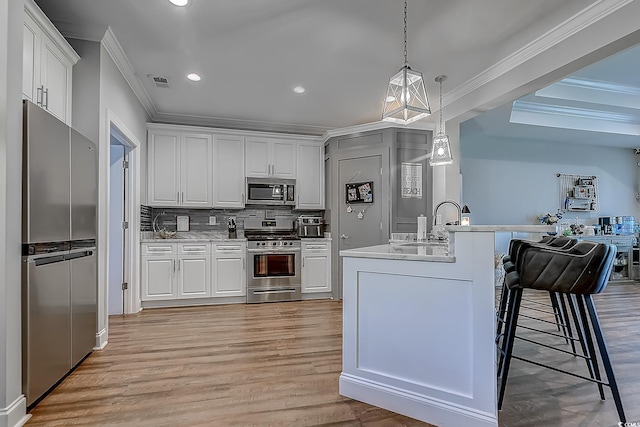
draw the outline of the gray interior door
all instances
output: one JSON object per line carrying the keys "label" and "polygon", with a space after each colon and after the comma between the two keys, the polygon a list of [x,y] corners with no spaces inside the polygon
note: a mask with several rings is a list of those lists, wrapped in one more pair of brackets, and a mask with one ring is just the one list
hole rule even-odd
{"label": "gray interior door", "polygon": [[[339,202],[337,206],[339,219],[338,250],[350,249],[387,243],[388,239],[387,232],[382,230],[383,212],[383,207],[388,206],[387,202],[383,199],[381,174],[382,162],[382,155],[374,155],[363,157],[340,160],[338,162],[339,190]],[[347,204],[347,194],[346,185],[363,183],[372,181],[373,203],[352,202]],[[342,258],[338,257],[338,266],[339,270],[338,283],[338,296],[342,299]]]}

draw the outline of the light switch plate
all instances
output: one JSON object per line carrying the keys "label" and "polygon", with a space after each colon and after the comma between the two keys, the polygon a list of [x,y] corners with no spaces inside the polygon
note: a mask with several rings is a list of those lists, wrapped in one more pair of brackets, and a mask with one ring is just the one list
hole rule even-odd
{"label": "light switch plate", "polygon": [[215,216],[209,216],[209,225],[217,225],[217,217]]}

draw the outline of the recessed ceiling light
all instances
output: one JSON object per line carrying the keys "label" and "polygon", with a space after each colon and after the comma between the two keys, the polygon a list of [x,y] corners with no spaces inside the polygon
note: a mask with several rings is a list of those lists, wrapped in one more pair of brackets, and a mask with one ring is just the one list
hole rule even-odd
{"label": "recessed ceiling light", "polygon": [[189,1],[190,0],[169,0],[170,2],[176,6],[183,7],[188,5]]}
{"label": "recessed ceiling light", "polygon": [[305,92],[305,88],[301,86],[296,86],[293,90],[295,93],[300,94],[304,93]]}
{"label": "recessed ceiling light", "polygon": [[187,75],[187,78],[192,81],[197,82],[201,80],[201,76],[196,73],[191,73]]}

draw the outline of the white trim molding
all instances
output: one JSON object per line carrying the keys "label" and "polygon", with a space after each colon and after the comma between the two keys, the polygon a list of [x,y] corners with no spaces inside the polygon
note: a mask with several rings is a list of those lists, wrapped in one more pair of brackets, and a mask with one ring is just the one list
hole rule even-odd
{"label": "white trim molding", "polygon": [[0,408],[0,426],[15,427],[20,427],[26,424],[26,423],[31,417],[31,415],[26,413],[26,399],[24,395],[21,395],[6,408]]}
{"label": "white trim molding", "polygon": [[70,45],[63,36],[39,7],[35,4],[33,0],[25,0],[24,4],[25,12],[40,25],[47,35],[53,39],[57,47],[59,47],[65,56],[66,59],[72,64],[76,64],[80,58],[80,57]]}
{"label": "white trim molding", "polygon": [[634,109],[640,109],[640,89],[639,87],[581,78],[573,78],[569,77],[535,92],[535,96],[549,98],[578,101]]}
{"label": "white trim molding", "polygon": [[118,40],[110,27],[108,27],[101,42],[107,52],[114,62],[116,66],[149,116],[154,119],[158,115],[155,105],[137,77],[135,71]]}
{"label": "white trim molding", "polygon": [[103,329],[97,333],[96,334],[96,346],[92,349],[95,350],[101,350],[105,348],[108,343],[108,340],[107,333],[106,329]]}
{"label": "white trim molding", "polygon": [[445,98],[445,106],[466,96],[492,81],[497,79],[512,70],[560,43],[584,29],[615,12],[634,0],[599,0],[567,19],[529,43],[487,69],[473,78],[449,92]]}
{"label": "white trim molding", "polygon": [[339,379],[339,391],[340,395],[357,399],[365,394],[368,398],[366,403],[406,415],[419,420],[424,420],[424,414],[429,413],[431,420],[439,420],[437,425],[460,426],[495,427],[497,423],[497,416],[470,408],[437,399],[421,394],[413,393],[384,384],[364,379],[359,377],[342,373]]}
{"label": "white trim molding", "polygon": [[[125,275],[124,279],[129,285],[125,300],[125,314],[138,313],[141,309],[141,301],[139,292],[140,286],[139,280],[140,276],[139,264],[140,254],[140,212],[141,190],[140,186],[141,158],[140,148],[141,143],[130,129],[111,110],[106,109],[106,137],[108,141],[112,131],[116,133],[119,139],[130,149],[128,153],[129,159],[129,177],[126,192],[130,196],[126,207],[129,226],[126,245],[127,251],[125,255]],[[105,217],[108,225],[108,207],[101,214]],[[108,255],[109,248],[107,244],[106,251]],[[108,293],[105,301],[108,305]],[[107,317],[105,325],[108,325],[108,313]],[[105,312],[109,313],[107,306]],[[108,292],[108,285],[105,291]],[[106,283],[109,283],[108,277]]]}
{"label": "white trim molding", "polygon": [[331,138],[338,136],[347,135],[383,129],[392,128],[405,129],[428,130],[435,131],[435,125],[436,124],[424,121],[419,121],[406,125],[400,125],[381,120],[381,121],[374,122],[337,129],[329,130],[323,134],[322,141],[326,143]]}
{"label": "white trim molding", "polygon": [[617,112],[571,107],[517,100],[513,104],[510,119],[511,123],[557,128],[609,133],[635,136],[640,135],[640,125],[634,115]]}

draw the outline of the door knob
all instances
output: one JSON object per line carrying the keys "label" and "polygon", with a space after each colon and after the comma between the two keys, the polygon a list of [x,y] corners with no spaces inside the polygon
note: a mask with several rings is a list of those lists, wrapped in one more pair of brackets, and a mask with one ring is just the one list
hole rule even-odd
{"label": "door knob", "polygon": [[344,234],[345,233],[341,234],[340,238],[343,239],[348,239],[349,237],[350,236],[346,235]]}

